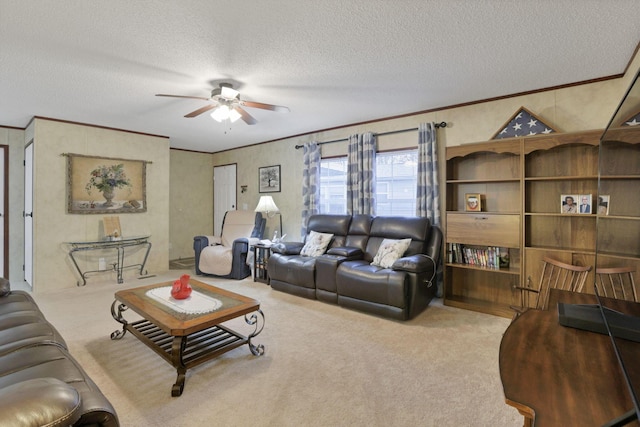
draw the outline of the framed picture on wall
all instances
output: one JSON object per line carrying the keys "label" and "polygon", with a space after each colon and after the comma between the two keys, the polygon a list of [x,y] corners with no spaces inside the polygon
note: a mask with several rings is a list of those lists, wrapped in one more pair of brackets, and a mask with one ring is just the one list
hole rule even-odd
{"label": "framed picture on wall", "polygon": [[147,208],[146,197],[146,161],[90,156],[75,154],[66,154],[67,160],[67,212],[74,214],[137,213],[146,212]]}
{"label": "framed picture on wall", "polygon": [[280,192],[281,190],[281,184],[280,165],[273,165],[275,166],[259,167],[259,193]]}

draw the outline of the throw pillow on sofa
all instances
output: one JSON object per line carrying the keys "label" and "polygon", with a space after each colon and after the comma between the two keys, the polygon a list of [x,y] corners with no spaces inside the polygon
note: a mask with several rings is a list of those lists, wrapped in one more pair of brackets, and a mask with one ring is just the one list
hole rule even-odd
{"label": "throw pillow on sofa", "polygon": [[316,257],[324,254],[330,242],[333,237],[333,234],[310,231],[307,240],[300,253],[303,256]]}
{"label": "throw pillow on sofa", "polygon": [[404,253],[408,248],[411,242],[410,238],[398,240],[390,239],[384,239],[381,244],[371,264],[377,266],[384,268],[390,268],[396,260],[403,256]]}

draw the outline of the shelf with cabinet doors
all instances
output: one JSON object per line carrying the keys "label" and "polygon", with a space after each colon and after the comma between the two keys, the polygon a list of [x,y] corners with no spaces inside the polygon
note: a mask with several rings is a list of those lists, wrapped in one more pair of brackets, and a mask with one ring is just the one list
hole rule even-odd
{"label": "shelf with cabinet doors", "polygon": [[[448,305],[510,317],[510,307],[513,303],[513,288],[520,283],[521,210],[522,206],[521,187],[521,139],[512,139],[496,142],[469,144],[447,148],[446,211],[446,241],[448,253],[454,247],[467,249],[473,253],[483,253],[497,250],[508,253],[509,267],[486,266],[484,262],[475,262],[459,256],[455,258],[449,255],[445,267],[445,283],[444,302]],[[465,210],[465,195],[470,193],[481,194],[481,212],[469,212]]]}

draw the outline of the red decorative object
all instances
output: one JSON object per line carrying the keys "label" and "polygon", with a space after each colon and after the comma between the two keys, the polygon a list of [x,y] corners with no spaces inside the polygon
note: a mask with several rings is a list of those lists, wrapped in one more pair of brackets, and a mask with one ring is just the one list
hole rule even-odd
{"label": "red decorative object", "polygon": [[192,289],[189,283],[190,276],[188,274],[184,274],[177,280],[173,282],[171,293],[172,297],[176,299],[185,299],[189,297],[192,291]]}

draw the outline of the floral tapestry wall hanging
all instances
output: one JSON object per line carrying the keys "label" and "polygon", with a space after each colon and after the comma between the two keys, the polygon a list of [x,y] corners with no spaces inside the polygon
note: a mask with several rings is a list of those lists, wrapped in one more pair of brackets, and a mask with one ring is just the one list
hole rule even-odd
{"label": "floral tapestry wall hanging", "polygon": [[135,213],[146,212],[147,208],[146,197],[146,161],[87,156],[76,154],[67,154],[67,195],[68,199],[67,208],[68,213],[89,214],[120,213]]}

